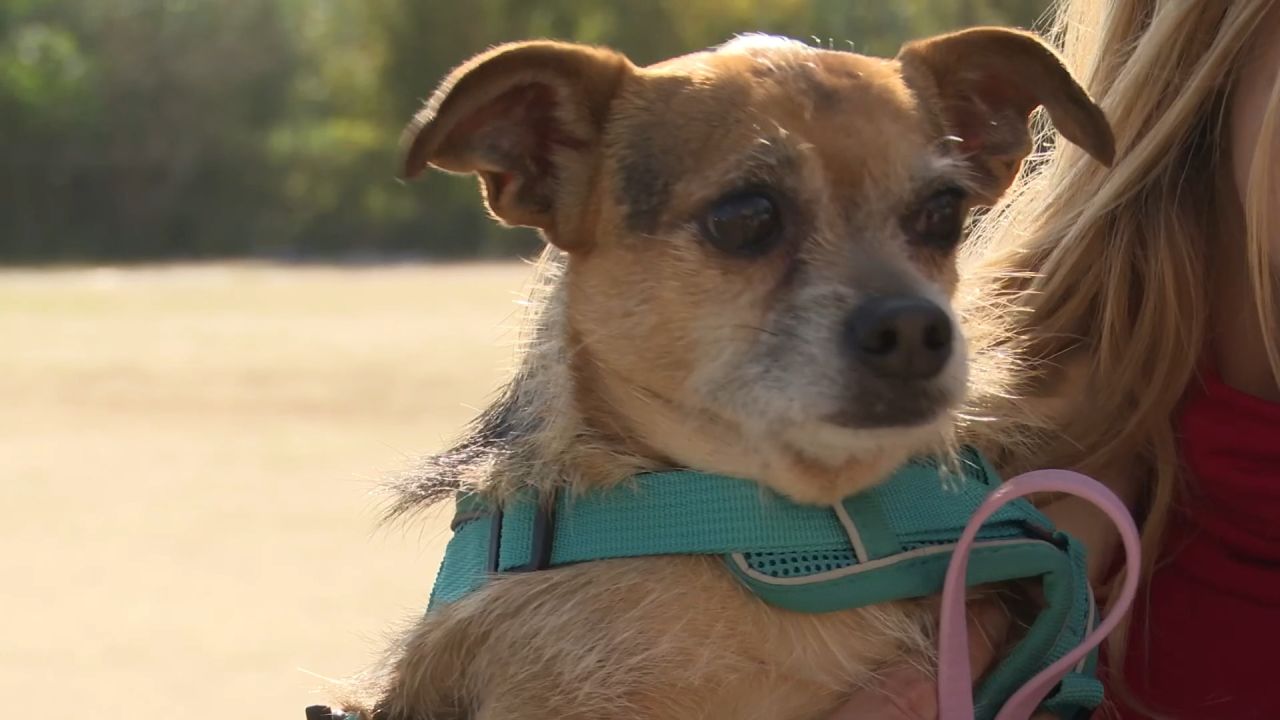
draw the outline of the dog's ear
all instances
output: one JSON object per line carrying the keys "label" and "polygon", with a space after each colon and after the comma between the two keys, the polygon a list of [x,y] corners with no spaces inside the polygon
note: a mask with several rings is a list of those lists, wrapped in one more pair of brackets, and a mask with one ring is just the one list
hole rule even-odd
{"label": "dog's ear", "polygon": [[1028,124],[1030,114],[1037,106],[1044,106],[1058,132],[1100,162],[1110,167],[1114,154],[1114,139],[1105,115],[1070,74],[1057,54],[1033,34],[998,28],[976,28],[905,44],[898,55],[904,78],[925,105],[938,115],[948,133],[960,139],[960,151],[972,160],[982,202],[992,203],[1011,185],[1032,145]]}
{"label": "dog's ear", "polygon": [[408,126],[402,139],[407,149],[402,176],[413,179],[429,166],[456,173],[478,174],[490,213],[505,224],[539,227],[553,243],[573,245],[575,232],[566,227],[581,210],[575,201],[584,199],[611,101],[624,77],[635,69],[623,55],[603,48],[546,41],[506,44],[477,56],[450,74]]}

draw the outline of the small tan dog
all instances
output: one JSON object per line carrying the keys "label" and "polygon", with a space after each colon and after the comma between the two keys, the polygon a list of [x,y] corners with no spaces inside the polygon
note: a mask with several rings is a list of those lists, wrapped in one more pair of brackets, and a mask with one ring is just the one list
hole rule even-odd
{"label": "small tan dog", "polygon": [[[552,42],[513,43],[485,53],[452,72],[409,127],[406,177],[430,167],[478,175],[491,213],[503,223],[538,227],[550,245],[531,343],[513,380],[464,441],[403,482],[400,514],[471,488],[498,500],[521,487],[583,489],[611,485],[645,470],[684,467],[752,479],[802,503],[829,504],[878,482],[913,454],[947,449],[967,381],[966,349],[949,305],[957,283],[955,255],[969,208],[993,203],[1010,185],[1031,147],[1028,115],[1042,105],[1063,136],[1107,164],[1114,147],[1107,121],[1049,48],[1028,33],[981,28],[910,43],[891,61],[755,35],[642,69],[608,49]],[[496,578],[472,594],[422,618],[395,649],[357,713],[385,720],[548,718],[819,719],[891,662],[930,662],[935,603],[910,601],[821,615],[773,609],[740,587],[715,558],[682,556],[600,561]]]}

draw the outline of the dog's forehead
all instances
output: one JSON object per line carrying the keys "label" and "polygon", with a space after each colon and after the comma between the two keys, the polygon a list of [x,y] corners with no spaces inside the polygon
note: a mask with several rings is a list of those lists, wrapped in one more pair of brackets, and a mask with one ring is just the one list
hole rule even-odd
{"label": "dog's forehead", "polygon": [[761,107],[789,99],[799,106],[813,105],[812,112],[833,110],[845,105],[880,97],[885,90],[902,86],[897,62],[852,53],[826,50],[783,38],[753,35],[739,38],[717,49],[683,56],[647,68],[645,72],[658,76],[683,75],[691,81],[691,88],[703,93],[745,94],[747,100]]}
{"label": "dog's forehead", "polygon": [[732,170],[736,159],[771,160],[783,166],[801,153],[820,157],[832,184],[854,184],[873,167],[881,186],[895,181],[885,174],[904,176],[922,144],[911,139],[924,128],[914,98],[894,61],[811,47],[795,41],[759,36],[738,39],[716,50],[679,57],[644,69],[616,106],[609,139],[618,175],[616,185],[630,225],[641,232],[649,232],[680,182],[715,169]]}

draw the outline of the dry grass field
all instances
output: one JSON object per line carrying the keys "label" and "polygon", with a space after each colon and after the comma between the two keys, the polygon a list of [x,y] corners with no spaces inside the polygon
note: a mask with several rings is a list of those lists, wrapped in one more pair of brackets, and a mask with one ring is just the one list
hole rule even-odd
{"label": "dry grass field", "polygon": [[41,717],[116,716],[127,718],[299,718],[324,681],[359,670],[382,647],[385,630],[421,611],[446,538],[447,526],[439,517],[400,530],[377,529],[376,481],[446,442],[487,398],[510,367],[518,308],[530,271],[524,264],[355,269],[220,265],[120,270],[11,271],[0,273],[0,652],[0,694],[11,713]]}

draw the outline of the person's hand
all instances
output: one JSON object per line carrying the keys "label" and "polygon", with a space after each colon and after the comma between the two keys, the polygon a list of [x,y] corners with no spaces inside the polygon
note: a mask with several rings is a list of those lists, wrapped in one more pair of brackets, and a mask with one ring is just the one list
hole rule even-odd
{"label": "person's hand", "polygon": [[[915,665],[904,665],[890,668],[880,673],[872,685],[855,692],[829,720],[937,720],[939,715],[936,678],[932,671]],[[1005,608],[995,601],[978,601],[971,606],[968,613],[969,657],[975,681],[989,669],[996,657],[997,650],[1004,646],[1012,622]],[[1056,720],[1052,714],[1040,713],[1030,720]]]}

